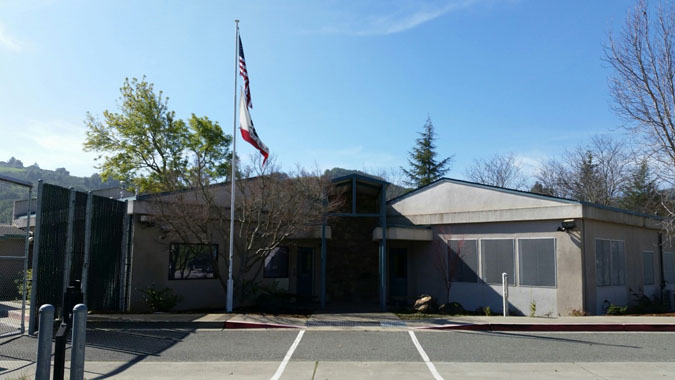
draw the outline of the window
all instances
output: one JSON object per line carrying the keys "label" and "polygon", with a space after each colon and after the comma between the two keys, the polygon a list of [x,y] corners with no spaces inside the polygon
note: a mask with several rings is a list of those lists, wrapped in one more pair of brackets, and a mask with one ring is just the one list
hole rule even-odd
{"label": "window", "polygon": [[269,253],[265,259],[264,264],[264,278],[288,278],[289,251],[288,247],[283,247],[278,247],[273,250]]}
{"label": "window", "polygon": [[654,252],[642,252],[643,266],[643,284],[648,285],[654,285]]}
{"label": "window", "polygon": [[449,243],[448,262],[451,270],[455,273],[451,273],[453,281],[474,283],[478,282],[478,259],[477,240],[450,240]]}
{"label": "window", "polygon": [[596,285],[600,286],[621,285],[625,284],[625,267],[624,242],[611,240],[596,239]]}
{"label": "window", "polygon": [[496,239],[494,240],[481,240],[481,254],[482,276],[483,280],[490,284],[502,284],[502,273],[506,272],[508,276],[508,283],[515,286],[515,275],[514,240],[510,239]]}
{"label": "window", "polygon": [[169,271],[168,280],[197,279],[213,279],[217,277],[217,272],[214,267],[217,260],[218,252],[218,244],[196,244],[170,243]]}
{"label": "window", "polygon": [[665,281],[671,284],[675,283],[675,253],[664,252],[663,256],[664,276]]}
{"label": "window", "polygon": [[520,285],[535,286],[556,286],[556,270],[555,239],[518,239],[519,253],[519,281]]}

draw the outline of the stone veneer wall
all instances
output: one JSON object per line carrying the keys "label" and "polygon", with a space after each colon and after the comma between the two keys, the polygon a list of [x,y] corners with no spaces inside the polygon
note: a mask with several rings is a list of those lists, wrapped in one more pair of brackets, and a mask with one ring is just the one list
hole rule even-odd
{"label": "stone veneer wall", "polygon": [[379,223],[378,218],[370,217],[341,217],[332,221],[331,225],[332,231],[332,239],[327,242],[327,266],[326,287],[328,304],[376,304],[378,300],[378,243],[372,240],[372,231]]}

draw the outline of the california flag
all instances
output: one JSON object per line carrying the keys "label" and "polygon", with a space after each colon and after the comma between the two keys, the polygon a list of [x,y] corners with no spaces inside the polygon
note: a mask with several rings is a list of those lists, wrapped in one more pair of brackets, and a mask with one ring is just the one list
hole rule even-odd
{"label": "california flag", "polygon": [[247,105],[246,99],[242,91],[240,98],[240,128],[243,139],[248,142],[261,152],[260,153],[264,156],[263,165],[265,164],[269,154],[269,150],[259,137],[254,127]]}

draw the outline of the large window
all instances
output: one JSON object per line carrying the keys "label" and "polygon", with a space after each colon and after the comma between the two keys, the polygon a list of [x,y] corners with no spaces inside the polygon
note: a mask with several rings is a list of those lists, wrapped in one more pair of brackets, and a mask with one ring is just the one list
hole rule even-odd
{"label": "large window", "polygon": [[600,286],[621,285],[625,284],[625,267],[624,242],[611,240],[596,239],[596,285]]}
{"label": "large window", "polygon": [[490,284],[502,284],[502,273],[507,273],[509,285],[515,285],[515,268],[514,239],[496,239],[494,240],[481,240],[481,255],[482,277],[484,281]]}
{"label": "large window", "polygon": [[556,286],[556,270],[555,239],[518,239],[519,253],[519,281],[520,285],[533,286]]}
{"label": "large window", "polygon": [[665,281],[671,284],[675,284],[675,253],[665,252],[663,255],[664,277]]}
{"label": "large window", "polygon": [[265,259],[264,266],[264,278],[288,278],[289,255],[289,251],[288,247],[278,247],[269,253]]}
{"label": "large window", "polygon": [[654,252],[642,252],[643,266],[643,284],[648,285],[654,285]]}
{"label": "large window", "polygon": [[171,243],[170,246],[169,271],[168,280],[197,279],[213,279],[217,277],[217,272],[214,266],[216,262],[218,254],[218,244],[197,244]]}
{"label": "large window", "polygon": [[449,270],[454,271],[452,280],[456,282],[463,282],[476,283],[478,280],[478,257],[477,240],[450,240],[449,245],[450,249],[448,255]]}

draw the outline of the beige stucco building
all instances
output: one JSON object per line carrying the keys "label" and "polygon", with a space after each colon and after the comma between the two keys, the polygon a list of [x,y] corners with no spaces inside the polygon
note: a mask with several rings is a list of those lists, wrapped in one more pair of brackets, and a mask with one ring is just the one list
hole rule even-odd
{"label": "beige stucco building", "polygon": [[[496,313],[502,310],[502,273],[508,273],[510,310],[527,315],[534,309],[536,315],[569,315],[575,310],[598,314],[603,313],[608,304],[625,305],[631,302],[633,292],[664,298],[672,304],[675,291],[675,254],[659,246],[659,220],[652,216],[570,200],[449,179],[443,179],[386,202],[387,183],[369,177],[351,175],[335,179],[334,183],[348,199],[344,212],[332,214],[325,228],[291,240],[267,259],[256,281],[297,295],[297,301],[312,303],[317,307],[347,308],[362,307],[383,308],[412,303],[419,294],[432,294],[440,303],[459,302],[467,310],[488,306]],[[205,257],[227,249],[224,240],[215,239],[210,246],[188,245],[167,239],[162,226],[152,223],[152,214],[140,199],[129,203],[129,213],[133,215],[130,311],[147,311],[140,290],[152,284],[160,288],[169,287],[183,298],[177,309],[216,309],[225,307],[225,293],[216,269],[197,259],[181,266],[176,263],[189,250]],[[229,196],[223,186],[223,200]],[[220,260],[221,274],[225,264]]]}

